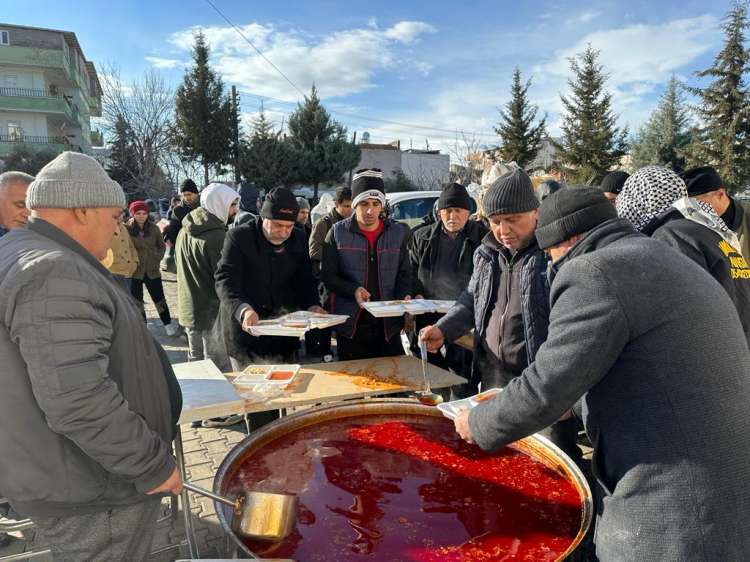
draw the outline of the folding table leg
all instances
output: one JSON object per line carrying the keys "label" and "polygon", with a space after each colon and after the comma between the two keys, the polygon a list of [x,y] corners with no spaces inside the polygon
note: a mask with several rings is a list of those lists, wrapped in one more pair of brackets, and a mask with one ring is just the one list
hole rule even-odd
{"label": "folding table leg", "polygon": [[[199,553],[197,547],[195,533],[193,525],[190,501],[188,490],[184,488],[180,494],[185,526],[186,539],[190,558],[199,558]],[[175,454],[180,474],[183,480],[187,479],[185,468],[183,446],[180,426],[178,426],[174,441]]]}

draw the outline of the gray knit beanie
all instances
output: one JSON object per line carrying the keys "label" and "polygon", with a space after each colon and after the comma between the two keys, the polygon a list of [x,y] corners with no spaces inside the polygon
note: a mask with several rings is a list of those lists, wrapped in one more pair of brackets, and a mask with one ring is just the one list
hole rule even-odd
{"label": "gray knit beanie", "polygon": [[511,214],[529,212],[539,207],[539,202],[534,192],[533,184],[527,173],[521,169],[516,169],[501,176],[494,181],[484,196],[482,203],[484,214],[488,217],[498,214]]}
{"label": "gray knit beanie", "polygon": [[296,199],[299,207],[301,211],[302,210],[305,209],[310,210],[310,204],[308,200],[304,197],[299,197],[299,195]]}
{"label": "gray knit beanie", "polygon": [[106,172],[94,158],[80,153],[66,151],[45,165],[27,189],[26,205],[29,209],[54,208],[102,208],[106,207],[123,208],[127,205],[125,195],[118,183],[110,179]]}

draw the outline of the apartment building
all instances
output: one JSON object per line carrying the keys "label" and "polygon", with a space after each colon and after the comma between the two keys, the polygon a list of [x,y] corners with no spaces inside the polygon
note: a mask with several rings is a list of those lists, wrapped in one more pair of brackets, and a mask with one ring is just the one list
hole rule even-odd
{"label": "apartment building", "polygon": [[68,149],[91,154],[91,116],[101,116],[101,88],[94,64],[86,59],[74,32],[70,32],[0,23],[0,159],[21,143],[34,150],[46,149],[58,152]]}

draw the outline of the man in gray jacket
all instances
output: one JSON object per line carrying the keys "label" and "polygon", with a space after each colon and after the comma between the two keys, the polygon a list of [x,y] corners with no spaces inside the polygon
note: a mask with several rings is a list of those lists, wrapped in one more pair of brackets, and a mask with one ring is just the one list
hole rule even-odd
{"label": "man in gray jacket", "polygon": [[22,227],[26,224],[29,214],[25,204],[26,193],[28,186],[34,178],[26,173],[14,171],[10,171],[0,174],[0,236],[13,229]]}
{"label": "man in gray jacket", "polygon": [[535,237],[553,259],[549,334],[532,364],[497,396],[455,419],[458,434],[486,450],[495,450],[551,424],[580,403],[584,425],[594,447],[592,470],[600,488],[595,537],[597,557],[603,561],[683,561],[746,560],[750,545],[747,521],[750,492],[747,482],[750,471],[750,355],[736,309],[722,287],[700,266],[662,243],[639,234],[627,220],[616,218],[615,209],[598,190],[589,187],[561,191],[543,202]]}
{"label": "man in gray jacket", "polygon": [[164,352],[147,330],[136,305],[98,260],[105,257],[125,203],[124,193],[92,157],[66,151],[44,167],[29,187],[26,202],[32,213],[26,228],[13,230],[0,240],[0,409],[6,418],[0,426],[0,491],[19,514],[33,518],[55,561],[138,561],[148,557],[162,493],[179,493],[182,484],[170,448],[181,406],[180,390]]}

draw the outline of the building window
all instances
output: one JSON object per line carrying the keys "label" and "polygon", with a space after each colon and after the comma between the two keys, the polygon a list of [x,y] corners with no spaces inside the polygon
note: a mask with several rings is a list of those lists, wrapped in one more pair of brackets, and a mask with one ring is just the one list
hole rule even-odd
{"label": "building window", "polygon": [[6,30],[0,30],[0,45],[8,45],[10,44],[9,37],[9,32]]}
{"label": "building window", "polygon": [[23,137],[23,130],[20,123],[14,122],[8,122],[8,135],[10,142],[20,142]]}

